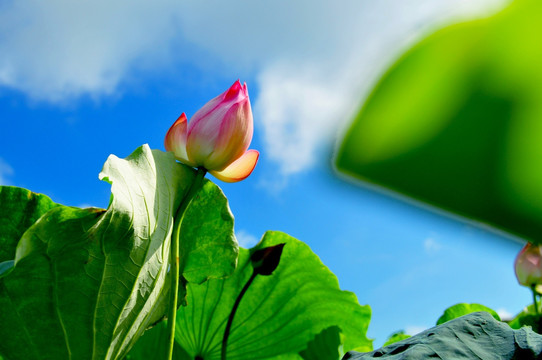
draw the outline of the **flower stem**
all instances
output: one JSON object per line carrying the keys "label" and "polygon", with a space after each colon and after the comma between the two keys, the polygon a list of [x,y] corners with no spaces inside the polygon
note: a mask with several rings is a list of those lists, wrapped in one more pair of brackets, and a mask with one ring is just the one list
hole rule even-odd
{"label": "flower stem", "polygon": [[536,315],[538,316],[539,314],[539,305],[537,299],[537,294],[536,287],[534,284],[531,288],[533,296],[533,302],[535,310]]}
{"label": "flower stem", "polygon": [[179,238],[181,225],[184,214],[195,193],[201,188],[206,172],[205,168],[198,168],[197,171],[196,176],[188,191],[182,200],[176,212],[174,219],[174,226],[171,241],[171,250],[170,255],[171,269],[171,280],[169,314],[167,323],[168,345],[167,359],[171,360],[173,355],[173,351],[175,339],[175,330],[178,296],[180,272],[179,265]]}
{"label": "flower stem", "polygon": [[222,343],[221,356],[221,360],[226,360],[227,343],[230,331],[233,321],[236,312],[242,298],[249,287],[257,275],[257,274],[254,270],[251,276],[241,291],[236,300],[233,307],[231,312],[226,326]]}

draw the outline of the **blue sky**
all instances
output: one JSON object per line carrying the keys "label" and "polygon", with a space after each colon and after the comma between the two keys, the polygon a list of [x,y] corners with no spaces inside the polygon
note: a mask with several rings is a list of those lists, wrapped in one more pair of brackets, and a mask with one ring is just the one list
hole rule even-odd
{"label": "blue sky", "polygon": [[7,0],[0,3],[0,183],[23,187],[48,195],[66,205],[107,207],[110,186],[98,180],[98,174],[109,153],[123,158],[143,143],[162,150],[165,133],[182,111],[189,117],[207,101],[227,89],[238,78],[247,83],[254,112],[255,130],[252,148],[260,150],[260,160],[253,174],[240,184],[221,184],[236,218],[236,232],[241,244],[252,245],[267,230],[282,230],[308,243],[338,277],[342,288],[355,292],[361,304],[368,304],[374,309],[369,334],[379,346],[391,332],[402,329],[412,333],[433,325],[446,307],[459,302],[479,302],[505,313],[518,313],[530,300],[530,292],[516,284],[512,264],[521,244],[465,222],[442,216],[418,206],[339,178],[332,170],[331,162],[336,139],[368,90],[393,59],[431,29],[461,19],[487,14],[502,5],[504,0],[464,1],[443,0],[345,1],[339,7],[330,1],[264,2],[243,1],[202,3],[161,0],[150,3],[126,1],[81,1],[17,2]]}

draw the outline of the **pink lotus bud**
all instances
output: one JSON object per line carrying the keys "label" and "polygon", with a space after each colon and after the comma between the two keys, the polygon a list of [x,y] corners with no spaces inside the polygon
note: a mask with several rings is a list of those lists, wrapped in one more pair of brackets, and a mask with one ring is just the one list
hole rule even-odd
{"label": "pink lotus bud", "polygon": [[518,255],[515,261],[515,270],[518,281],[521,285],[529,287],[540,285],[542,285],[542,246],[529,243],[527,243]]}
{"label": "pink lotus bud", "polygon": [[184,113],[179,117],[166,134],[165,147],[167,151],[172,151],[178,160],[193,167],[203,167],[220,180],[228,182],[234,182],[242,180],[249,176],[255,167],[259,154],[256,150],[247,150],[253,136],[253,118],[246,84],[242,84],[237,80],[228,90],[210,101],[195,113],[188,123]]}

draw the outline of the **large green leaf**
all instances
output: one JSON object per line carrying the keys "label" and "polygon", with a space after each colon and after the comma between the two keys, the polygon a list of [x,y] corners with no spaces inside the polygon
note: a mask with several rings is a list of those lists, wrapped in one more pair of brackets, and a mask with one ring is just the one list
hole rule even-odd
{"label": "large green leaf", "polygon": [[[108,210],[92,208],[84,209],[62,206],[53,207],[24,232],[17,246],[13,271],[0,279],[0,353],[11,359],[112,359],[121,358],[147,327],[164,316],[168,298],[169,278],[168,274],[170,242],[174,214],[194,178],[194,170],[175,162],[173,154],[154,151],[143,145],[125,160],[111,155],[99,177],[112,184],[112,198]],[[221,192],[208,182],[189,205],[188,213],[203,206],[219,206],[219,210],[209,208],[204,218],[188,214],[182,226],[187,234],[183,256],[190,259],[192,248],[200,249],[196,241],[190,234],[198,233],[192,227],[206,227],[210,234],[215,230],[218,238],[214,239],[224,248],[225,260],[213,262],[216,267],[209,271],[186,266],[199,279],[228,274],[235,265],[237,246],[232,237],[233,220]],[[213,251],[212,236],[207,236],[200,245]]]}
{"label": "large green leaf", "polygon": [[540,65],[542,29],[542,2],[535,0],[516,0],[502,12],[488,18],[447,27],[425,38],[400,58],[385,74],[367,99],[346,135],[337,155],[337,166],[339,170],[369,182],[461,215],[485,222],[535,242],[542,241],[542,168],[538,165],[542,154],[542,69]]}
{"label": "large green leaf", "polygon": [[242,299],[233,322],[229,339],[227,356],[228,360],[241,359],[300,359],[299,352],[305,349],[314,336],[330,326],[338,326],[344,336],[344,346],[347,351],[361,346],[370,347],[372,343],[365,337],[370,318],[370,307],[359,305],[354,294],[339,289],[337,278],[326,268],[307,245],[283,233],[277,232],[267,232],[260,243],[251,250],[240,249],[238,268],[232,276],[223,280],[210,280],[201,285],[188,284],[187,306],[179,308],[175,339],[189,354],[191,359],[220,359],[221,345],[227,320],[236,298],[253,272],[249,254],[257,249],[285,243],[279,266],[270,276],[257,276]]}
{"label": "large green leaf", "polygon": [[534,332],[530,328],[512,329],[507,324],[497,321],[488,312],[480,312],[463,316],[423,332],[407,339],[368,353],[358,353],[353,351],[344,355],[343,360],[367,360],[376,358],[385,360],[402,359],[422,360],[427,359],[452,359],[456,360],[487,359],[512,360],[516,359],[529,360],[541,359],[542,353],[542,336]]}

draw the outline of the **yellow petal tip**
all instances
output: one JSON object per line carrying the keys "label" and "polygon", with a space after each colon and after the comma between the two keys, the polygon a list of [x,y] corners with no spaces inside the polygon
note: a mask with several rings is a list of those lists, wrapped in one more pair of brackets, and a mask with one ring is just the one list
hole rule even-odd
{"label": "yellow petal tip", "polygon": [[259,157],[259,152],[256,150],[248,150],[238,159],[221,171],[209,171],[213,176],[222,181],[230,183],[237,182],[241,181],[245,179],[251,174],[255,167]]}

